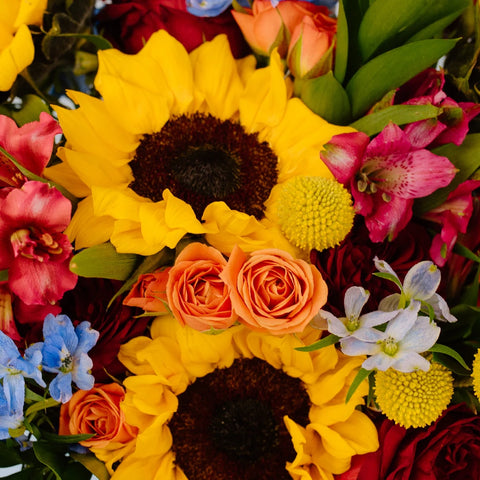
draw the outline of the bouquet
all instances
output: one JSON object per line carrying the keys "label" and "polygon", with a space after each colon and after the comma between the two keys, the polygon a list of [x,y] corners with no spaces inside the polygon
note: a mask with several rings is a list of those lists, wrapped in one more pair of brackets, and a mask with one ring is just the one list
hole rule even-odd
{"label": "bouquet", "polygon": [[480,146],[478,69],[480,10],[477,0],[346,0],[334,1],[308,0],[112,0],[0,0],[0,466],[9,479],[122,480],[137,477],[166,480],[401,480],[480,479],[480,202]]}

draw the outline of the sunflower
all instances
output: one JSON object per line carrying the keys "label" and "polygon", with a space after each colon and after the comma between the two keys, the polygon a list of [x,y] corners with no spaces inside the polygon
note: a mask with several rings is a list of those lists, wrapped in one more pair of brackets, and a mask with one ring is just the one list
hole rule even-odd
{"label": "sunflower", "polygon": [[[348,470],[351,456],[377,450],[378,442],[375,425],[357,408],[369,387],[362,383],[349,402],[345,402],[346,394],[363,358],[347,357],[332,346],[310,353],[294,350],[319,338],[319,331],[310,328],[299,336],[287,335],[278,337],[252,331],[242,326],[235,326],[217,335],[208,335],[180,325],[173,317],[163,316],[152,324],[152,338],[138,337],[121,347],[119,358],[133,374],[125,379],[126,394],[123,406],[127,422],[139,429],[133,452],[125,457],[113,474],[112,480],[131,480],[131,476],[162,480],[224,480],[233,478],[242,480],[333,479],[333,475]],[[108,451],[94,450],[100,459],[111,465]]]}
{"label": "sunflower", "polygon": [[80,107],[74,110],[55,108],[68,143],[58,151],[62,163],[49,169],[47,175],[82,199],[67,232],[79,249],[110,240],[121,253],[153,254],[165,247],[173,248],[185,234],[204,234],[209,242],[227,255],[237,243],[245,252],[273,246],[295,253],[295,249],[282,234],[276,220],[276,191],[290,178],[306,175],[333,178],[319,158],[319,150],[333,135],[353,129],[331,125],[313,113],[298,99],[289,97],[291,86],[285,79],[279,56],[274,54],[268,67],[256,70],[253,56],[236,61],[230,52],[227,37],[223,35],[203,44],[189,55],[181,44],[163,30],[153,35],[137,55],[128,55],[112,49],[99,52],[99,68],[94,84],[102,99],[71,91],[67,95]]}
{"label": "sunflower", "polygon": [[16,79],[17,75],[33,62],[35,51],[31,33],[27,25],[41,25],[43,14],[47,6],[47,0],[33,0],[29,1],[15,0],[0,0],[0,91],[8,91],[12,86]]}

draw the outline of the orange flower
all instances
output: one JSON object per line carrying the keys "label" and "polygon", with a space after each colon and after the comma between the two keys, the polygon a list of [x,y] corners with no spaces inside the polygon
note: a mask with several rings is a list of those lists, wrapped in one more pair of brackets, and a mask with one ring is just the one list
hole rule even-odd
{"label": "orange flower", "polygon": [[200,243],[190,243],[178,256],[174,266],[170,269],[167,285],[167,296],[170,309],[179,322],[183,325],[188,325],[196,330],[205,331],[211,328],[218,329],[225,329],[231,326],[236,320],[237,316],[233,311],[227,287],[219,276],[227,262],[220,252],[214,248]]}
{"label": "orange flower", "polygon": [[312,16],[305,16],[300,23],[296,25],[291,38],[288,51],[287,62],[292,75],[297,78],[312,78],[326,73],[332,69],[333,55],[337,21],[323,13],[319,12]]}
{"label": "orange flower", "polygon": [[319,13],[328,16],[328,8],[323,6],[318,6],[306,1],[295,0],[285,0],[279,3],[277,7],[272,6],[271,0],[255,0],[251,9],[246,8],[241,11],[231,11],[242,32],[246,40],[255,53],[266,56],[268,56],[276,46],[282,59],[286,57],[289,43],[292,35],[297,26],[300,25],[305,17],[312,17]]}
{"label": "orange flower", "polygon": [[237,245],[232,252],[227,265],[220,276],[230,288],[230,292],[233,308],[239,316],[239,320],[247,326],[257,331],[279,335],[297,332],[301,332],[327,300],[327,287],[319,271],[313,266],[302,260],[293,258],[289,253],[276,249],[266,249],[253,252],[249,258]]}
{"label": "orange flower", "polygon": [[166,287],[169,268],[150,273],[139,275],[138,279],[128,294],[123,301],[123,304],[132,307],[139,307],[146,311],[150,312],[167,313],[168,309],[166,306]]}
{"label": "orange flower", "polygon": [[122,445],[126,444],[135,438],[137,434],[137,429],[125,423],[124,414],[119,405],[124,399],[125,393],[122,387],[115,383],[110,384],[97,384],[90,391],[80,390],[74,393],[70,401],[61,406],[59,424],[59,435],[94,434],[92,438],[79,442],[82,446],[89,447],[102,448],[113,443]]}

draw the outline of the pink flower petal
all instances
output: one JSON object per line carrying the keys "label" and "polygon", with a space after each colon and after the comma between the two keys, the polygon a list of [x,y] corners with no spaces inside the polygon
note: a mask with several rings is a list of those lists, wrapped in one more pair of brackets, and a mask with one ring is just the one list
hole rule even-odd
{"label": "pink flower petal", "polygon": [[392,197],[390,201],[386,202],[382,200],[381,195],[376,195],[377,208],[373,214],[365,218],[365,223],[369,231],[369,237],[372,242],[383,242],[388,236],[389,240],[393,240],[397,235],[409,222],[412,216],[412,212],[413,200],[407,200],[397,197]]}
{"label": "pink flower petal", "polygon": [[69,266],[69,260],[61,262],[40,262],[20,256],[14,261],[9,270],[9,285],[11,289],[22,301],[28,305],[43,305],[52,304],[61,299],[65,291],[73,289],[77,281],[77,275],[70,271]]}
{"label": "pink flower petal", "polygon": [[412,148],[411,144],[402,129],[395,124],[390,122],[368,145],[365,151],[365,159],[370,159],[380,157],[387,157],[391,155],[395,155],[398,156],[403,153],[408,153]]}
{"label": "pink flower petal", "polygon": [[345,184],[352,178],[359,169],[361,165],[364,152],[369,142],[369,137],[365,134],[361,132],[352,132],[333,136],[329,143],[324,146],[325,150],[320,153],[320,157],[330,170],[335,177],[340,183]]}
{"label": "pink flower petal", "polygon": [[408,124],[404,129],[404,131],[412,145],[417,148],[423,148],[431,144],[447,127],[447,126],[439,121],[437,117]]}
{"label": "pink flower petal", "polygon": [[40,175],[50,159],[54,144],[55,135],[63,133],[58,123],[52,116],[45,112],[41,112],[39,121],[30,122],[18,128],[16,124],[11,118],[0,115],[0,145],[18,161],[22,165],[35,174]]}

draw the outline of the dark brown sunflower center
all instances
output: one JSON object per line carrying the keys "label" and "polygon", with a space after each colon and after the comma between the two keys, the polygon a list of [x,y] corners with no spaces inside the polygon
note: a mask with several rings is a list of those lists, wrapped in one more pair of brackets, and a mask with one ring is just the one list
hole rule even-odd
{"label": "dark brown sunflower center", "polygon": [[198,114],[184,115],[171,118],[159,132],[144,136],[130,165],[134,178],[129,187],[138,194],[154,201],[162,200],[162,191],[167,188],[176,196],[190,204],[199,218],[208,204],[215,201],[224,201],[231,208],[262,219],[265,208],[264,204],[277,180],[277,157],[266,142],[259,142],[257,134],[248,134],[240,124],[229,120],[222,121],[210,115]]}
{"label": "dark brown sunflower center", "polygon": [[286,462],[294,459],[296,454],[283,419],[285,414],[304,427],[308,422],[309,398],[300,380],[289,376],[260,359],[238,359],[230,368],[218,369],[205,377],[199,378],[178,397],[179,405],[169,424],[173,439],[173,450],[178,464],[189,480],[229,480],[233,479],[252,480],[286,480],[291,478],[285,468]]}

